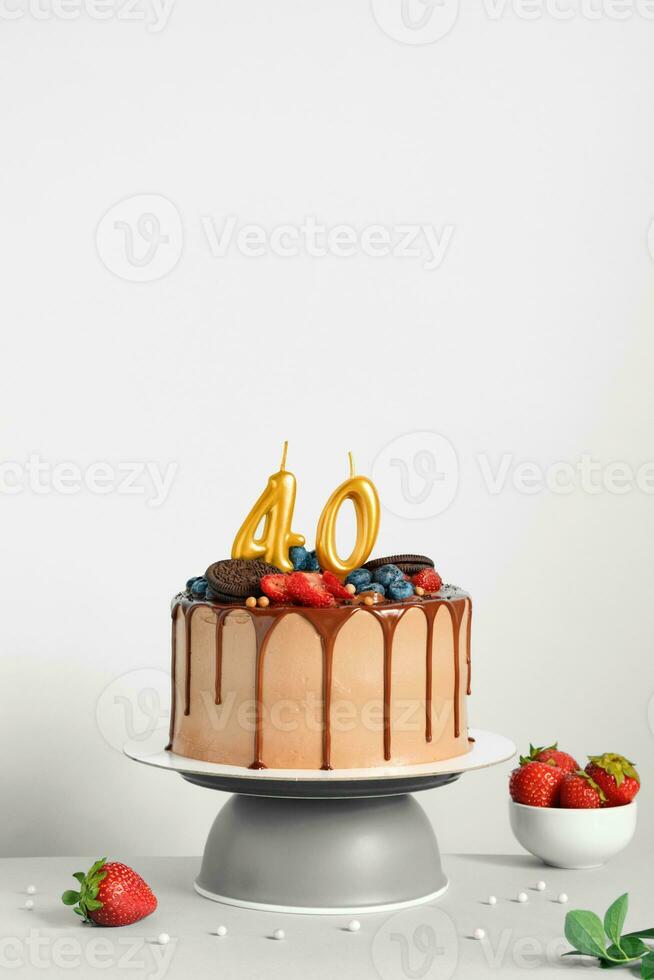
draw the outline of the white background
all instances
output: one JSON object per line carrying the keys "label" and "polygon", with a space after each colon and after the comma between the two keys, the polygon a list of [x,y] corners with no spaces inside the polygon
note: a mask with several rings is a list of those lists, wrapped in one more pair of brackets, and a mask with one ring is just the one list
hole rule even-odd
{"label": "white background", "polygon": [[[418,494],[425,481],[415,472],[416,432],[440,433],[458,458],[458,491],[446,511],[436,498],[420,520],[398,493],[399,467],[377,464],[376,477],[385,508],[376,554],[417,551],[431,554],[446,580],[462,584],[475,598],[473,724],[509,735],[523,748],[557,739],[581,758],[588,752],[622,751],[641,766],[641,831],[651,824],[653,495],[636,488],[522,493],[513,468],[529,460],[543,469],[584,455],[634,468],[652,459],[653,265],[647,231],[654,215],[654,20],[548,13],[530,21],[510,10],[491,17],[481,1],[463,5],[453,29],[432,43],[407,44],[382,29],[366,0],[178,3],[159,32],[142,19],[125,20],[115,6],[107,21],[83,11],[67,21],[43,0],[44,18],[7,0],[1,25],[2,460],[22,466],[33,453],[48,462],[176,464],[175,479],[162,506],[150,506],[151,493],[6,492],[17,469],[2,471],[2,854],[198,854],[220,796],[128,762],[113,745],[122,740],[112,696],[137,669],[164,692],[169,663],[169,599],[187,578],[228,553],[236,530],[290,440],[289,465],[299,480],[295,527],[309,538],[329,493],[346,475],[346,451],[352,448],[362,473],[398,438],[392,458],[402,458]],[[229,214],[270,231],[309,216],[332,226],[425,224],[454,230],[438,269],[427,270],[421,258],[211,255],[201,218],[211,215],[219,230]],[[447,790],[422,796],[447,851],[517,850],[507,822],[507,767],[468,776]],[[96,242],[96,232],[108,210],[134,195],[162,195],[182,221],[166,246],[178,261],[155,282],[107,268],[121,236]],[[494,472],[506,453],[511,467],[496,493],[484,481],[483,459]],[[457,489],[452,465],[438,485]],[[387,0],[391,25],[400,0]]]}

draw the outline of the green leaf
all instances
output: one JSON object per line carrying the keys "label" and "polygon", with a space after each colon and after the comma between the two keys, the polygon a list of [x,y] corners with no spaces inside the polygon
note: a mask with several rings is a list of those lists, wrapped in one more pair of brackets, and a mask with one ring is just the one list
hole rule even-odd
{"label": "green leaf", "polygon": [[93,898],[88,898],[85,903],[88,910],[93,910],[98,909],[103,907],[103,903]]}
{"label": "green leaf", "polygon": [[621,948],[626,956],[632,959],[637,959],[649,953],[650,949],[639,937],[623,937],[621,940]]}
{"label": "green leaf", "polygon": [[641,974],[642,980],[654,980],[654,953],[650,951],[643,959],[641,965]]}
{"label": "green leaf", "polygon": [[75,907],[73,910],[75,913],[84,918],[85,918],[85,914],[84,913],[79,907]]}
{"label": "green leaf", "polygon": [[620,939],[628,909],[628,894],[626,893],[621,896],[610,906],[605,915],[604,920],[604,929],[608,937],[614,945],[620,946]]}
{"label": "green leaf", "polygon": [[79,892],[71,890],[66,890],[62,895],[62,900],[65,905],[70,906],[76,905],[80,898]]}
{"label": "green leaf", "polygon": [[652,929],[637,930],[629,933],[622,937],[623,939],[632,937],[644,939],[654,939],[654,928],[650,928]]}
{"label": "green leaf", "polygon": [[85,873],[80,871],[73,874],[73,877],[78,880],[79,884],[83,884],[85,880]]}
{"label": "green leaf", "polygon": [[572,910],[566,915],[565,924],[565,936],[574,948],[587,955],[603,958],[607,955],[604,930],[600,919],[595,913],[583,910]]}

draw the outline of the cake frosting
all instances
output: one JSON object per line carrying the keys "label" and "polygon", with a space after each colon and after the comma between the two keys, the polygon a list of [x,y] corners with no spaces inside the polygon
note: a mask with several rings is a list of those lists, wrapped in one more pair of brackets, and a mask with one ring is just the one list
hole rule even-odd
{"label": "cake frosting", "polygon": [[471,690],[470,638],[472,605],[469,596],[457,589],[446,589],[438,594],[397,603],[343,605],[325,609],[291,607],[239,608],[180,595],[172,602],[173,696],[169,747],[177,754],[200,760],[257,768],[325,769],[425,763],[458,756],[468,751],[466,696]]}

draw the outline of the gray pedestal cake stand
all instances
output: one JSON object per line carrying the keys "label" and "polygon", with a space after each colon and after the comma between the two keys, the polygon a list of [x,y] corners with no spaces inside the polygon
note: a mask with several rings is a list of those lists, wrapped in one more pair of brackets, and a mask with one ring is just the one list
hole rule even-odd
{"label": "gray pedestal cake stand", "polygon": [[387,766],[370,769],[321,771],[291,770],[255,770],[187,759],[164,750],[145,756],[135,742],[127,745],[124,752],[135,761],[180,773],[189,783],[234,794],[218,812],[207,840],[200,872],[194,887],[206,898],[233,905],[274,911],[321,914],[342,914],[386,911],[433,900],[446,890],[449,882],[442,868],[438,843],[429,819],[412,794],[452,783],[463,774],[508,760],[515,754],[515,746],[505,737],[473,729],[469,735],[475,740],[468,755],[443,762],[414,766]]}

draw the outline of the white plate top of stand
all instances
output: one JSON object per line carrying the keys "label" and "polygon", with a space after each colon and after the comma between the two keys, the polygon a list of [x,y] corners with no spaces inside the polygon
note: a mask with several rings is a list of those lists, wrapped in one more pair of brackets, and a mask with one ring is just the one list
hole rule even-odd
{"label": "white plate top of stand", "polygon": [[246,767],[207,762],[184,757],[163,748],[153,753],[145,754],[138,742],[129,742],[124,747],[125,754],[135,761],[177,773],[201,776],[233,777],[254,782],[313,782],[336,783],[378,780],[383,782],[399,779],[454,775],[489,767],[509,760],[516,754],[516,747],[511,740],[501,735],[477,729],[469,729],[469,735],[474,741],[470,751],[464,755],[438,762],[399,766],[387,765],[367,768],[322,770],[294,769],[270,769],[254,770]]}

